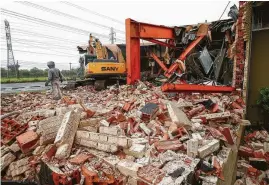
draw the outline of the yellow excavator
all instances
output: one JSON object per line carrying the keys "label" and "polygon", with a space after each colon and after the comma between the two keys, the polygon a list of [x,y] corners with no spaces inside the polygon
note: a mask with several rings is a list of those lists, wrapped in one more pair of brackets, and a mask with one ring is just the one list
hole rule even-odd
{"label": "yellow excavator", "polygon": [[88,44],[87,48],[83,49],[79,46],[78,47],[79,52],[84,51],[83,55],[81,56],[79,61],[80,63],[80,74],[84,79],[76,82],[75,86],[77,86],[94,83],[95,90],[100,90],[106,88],[106,86],[122,80],[126,77],[126,64],[121,49],[115,44],[103,45],[98,38],[96,38],[90,34],[89,44]]}

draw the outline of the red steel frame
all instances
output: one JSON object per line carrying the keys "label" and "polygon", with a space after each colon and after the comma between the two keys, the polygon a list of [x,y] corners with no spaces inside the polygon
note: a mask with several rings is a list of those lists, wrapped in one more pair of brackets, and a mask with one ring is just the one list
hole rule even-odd
{"label": "red steel frame", "polygon": [[[128,18],[125,20],[126,30],[126,48],[127,70],[127,84],[132,84],[136,82],[136,81],[140,79],[140,39],[146,40],[157,44],[169,47],[175,47],[175,45],[157,40],[155,39],[168,39],[173,40],[175,39],[174,32],[173,28],[160,25],[155,25],[146,23],[138,22]],[[163,91],[198,91],[213,92],[231,92],[235,88],[226,86],[225,87],[219,86],[207,86],[203,85],[183,84],[165,84],[161,87]],[[165,72],[165,76],[169,78],[176,70],[179,74],[180,72],[179,65],[175,63],[171,65],[169,69],[164,65],[162,61],[158,59],[158,58],[155,54],[151,53],[151,57],[156,61]],[[179,60],[183,61],[190,52],[206,35],[203,35],[196,38],[185,50],[179,57]]]}

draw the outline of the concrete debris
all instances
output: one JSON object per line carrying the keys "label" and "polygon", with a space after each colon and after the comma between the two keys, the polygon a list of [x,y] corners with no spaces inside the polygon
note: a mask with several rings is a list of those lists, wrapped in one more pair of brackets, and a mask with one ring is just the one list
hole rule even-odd
{"label": "concrete debris", "polygon": [[190,126],[191,124],[191,122],[183,111],[178,108],[177,107],[174,103],[168,103],[167,106],[168,111],[172,121],[173,122],[179,126]]}
{"label": "concrete debris", "polygon": [[37,134],[38,132],[41,136],[40,137],[40,145],[46,145],[54,142],[55,139],[59,128],[60,128],[63,117],[63,115],[59,116],[53,116],[51,117],[40,121],[37,128]]}
{"label": "concrete debris", "polygon": [[1,172],[3,170],[8,166],[10,166],[8,165],[16,159],[16,156],[15,156],[11,153],[10,152],[6,154],[2,157],[1,158]]}
{"label": "concrete debris", "polygon": [[20,148],[17,142],[14,142],[13,144],[8,147],[10,151],[12,151],[14,153],[18,152],[19,150],[20,152]]}
{"label": "concrete debris", "polygon": [[[201,183],[208,183],[220,177],[222,165],[226,162],[230,152],[226,147],[230,148],[237,140],[238,125],[242,118],[241,112],[235,112],[234,107],[229,105],[236,101],[239,97],[233,98],[232,94],[224,98],[219,94],[215,93],[209,94],[195,93],[191,94],[179,93],[163,93],[159,87],[154,87],[149,82],[141,83],[136,86],[121,85],[119,91],[112,88],[97,92],[87,86],[64,92],[68,97],[53,103],[45,94],[10,95],[14,100],[18,95],[23,104],[23,98],[38,97],[38,102],[33,107],[29,100],[27,109],[23,110],[18,117],[6,117],[3,123],[6,127],[5,133],[1,137],[4,142],[1,147],[2,178],[15,180],[32,179],[46,169],[52,171],[60,178],[69,182],[73,179],[76,183],[95,184],[99,183],[108,184],[158,184],[165,185],[193,184],[197,181],[204,181]],[[254,158],[247,164],[251,166],[264,165],[264,160],[258,160],[262,158],[268,161],[268,135],[264,132],[260,131],[247,137],[251,141],[249,146],[239,148],[239,154]],[[204,173],[199,162],[202,159],[210,164],[213,160],[215,165],[211,173]],[[12,136],[13,140],[17,138],[15,143],[8,136],[8,130],[13,131],[12,124],[16,127],[22,123],[28,125]],[[75,103],[81,101],[74,97],[83,97],[85,107]],[[3,110],[11,110],[9,104],[4,102]],[[217,104],[222,108],[213,109],[213,105]],[[87,110],[92,110],[93,114],[89,115]],[[233,120],[235,114],[239,119]],[[8,98],[2,100],[8,102]]]}
{"label": "concrete debris", "polygon": [[122,174],[126,176],[130,176],[136,178],[137,178],[137,173],[140,167],[142,167],[142,165],[141,165],[129,160],[124,159],[122,160],[117,164],[117,168]]}
{"label": "concrete debris", "polygon": [[198,149],[198,154],[200,158],[203,158],[216,151],[220,148],[220,141],[215,139],[213,140],[209,143]]}
{"label": "concrete debris", "polygon": [[8,171],[10,171],[11,176],[14,177],[24,173],[25,172],[31,168],[29,163],[29,159],[31,158],[27,157],[22,159],[21,159],[17,161],[13,162],[9,165]]}
{"label": "concrete debris", "polygon": [[136,158],[142,158],[144,156],[145,152],[146,146],[141,144],[134,144],[128,149],[124,149],[124,152],[128,155],[130,155]]}
{"label": "concrete debris", "polygon": [[69,157],[73,144],[74,138],[76,134],[77,129],[79,124],[80,118],[80,111],[76,110],[72,110],[72,111],[66,113],[63,118],[61,125],[58,131],[54,142],[58,147],[55,157],[61,159]]}
{"label": "concrete debris", "polygon": [[19,119],[28,120],[26,119],[31,119],[33,117],[43,117],[48,118],[54,116],[55,116],[56,112],[55,110],[43,109],[39,110],[38,110],[30,112],[26,112],[20,115],[19,118]]}

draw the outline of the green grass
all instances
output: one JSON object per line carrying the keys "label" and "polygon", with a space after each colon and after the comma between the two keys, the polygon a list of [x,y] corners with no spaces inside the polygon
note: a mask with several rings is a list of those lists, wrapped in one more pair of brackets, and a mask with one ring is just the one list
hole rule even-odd
{"label": "green grass", "polygon": [[30,77],[28,78],[18,78],[20,79],[14,78],[0,78],[0,82],[4,84],[5,83],[17,83],[32,82],[45,82],[47,79],[47,77]]}

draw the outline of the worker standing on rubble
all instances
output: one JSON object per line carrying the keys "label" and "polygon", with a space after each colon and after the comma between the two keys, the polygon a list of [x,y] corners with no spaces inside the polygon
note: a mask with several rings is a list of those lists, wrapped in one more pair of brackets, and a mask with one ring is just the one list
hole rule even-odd
{"label": "worker standing on rubble", "polygon": [[53,100],[57,100],[61,99],[62,96],[60,88],[60,82],[62,83],[64,79],[64,78],[59,69],[57,68],[55,68],[55,63],[53,61],[49,61],[47,64],[48,68],[49,66],[48,75],[48,79],[45,84],[45,86],[49,86],[48,85],[51,81],[52,87]]}

